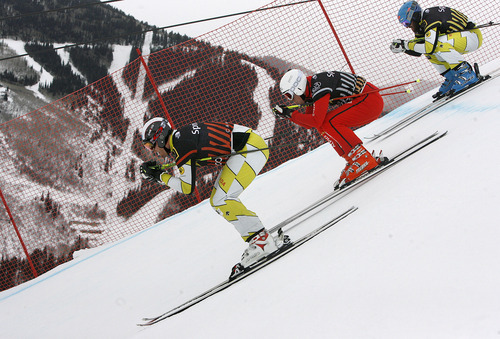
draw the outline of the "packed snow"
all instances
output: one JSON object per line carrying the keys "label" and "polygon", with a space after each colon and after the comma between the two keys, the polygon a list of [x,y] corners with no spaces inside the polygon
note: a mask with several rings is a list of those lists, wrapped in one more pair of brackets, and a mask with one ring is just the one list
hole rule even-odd
{"label": "packed snow", "polygon": [[[163,313],[226,279],[246,246],[232,226],[214,212],[206,201],[118,242],[76,253],[75,259],[29,282],[0,293],[0,338],[363,338],[498,338],[500,334],[500,219],[496,210],[500,204],[500,163],[496,141],[500,127],[500,81],[497,77],[435,111],[389,138],[364,142],[367,149],[383,150],[387,157],[435,131],[449,131],[446,136],[343,197],[332,201],[284,229],[294,239],[323,224],[352,206],[359,207],[356,212],[288,255],[240,282],[178,315],[147,328],[137,326],[143,317]],[[241,196],[242,201],[260,216],[266,226],[272,227],[328,194],[344,164],[329,145],[323,146],[258,177]],[[367,137],[379,132],[431,101],[431,91],[356,132],[360,137]],[[500,59],[482,67],[482,72],[499,71]]]}

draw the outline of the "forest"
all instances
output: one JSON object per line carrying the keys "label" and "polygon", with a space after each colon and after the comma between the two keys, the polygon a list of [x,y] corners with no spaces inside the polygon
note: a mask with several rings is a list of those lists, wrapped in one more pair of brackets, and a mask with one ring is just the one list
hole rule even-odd
{"label": "forest", "polygon": [[[140,21],[106,4],[96,6],[94,0],[72,0],[68,1],[48,0],[3,0],[0,6],[0,38],[7,38],[26,42],[25,49],[31,57],[55,77],[52,83],[41,87],[41,89],[56,98],[64,96],[77,90],[104,77],[108,74],[107,70],[112,62],[113,44],[141,46],[144,38],[144,31],[154,30],[153,42],[155,51],[187,41],[190,37],[176,33],[164,31]],[[0,80],[19,85],[26,86],[35,84],[38,80],[36,76],[30,75],[24,75],[20,76],[9,70],[3,70],[0,74]],[[72,46],[64,49],[69,52],[71,62],[78,70],[84,78],[72,71],[69,64],[65,64],[55,49],[56,43]],[[83,4],[94,4],[89,6],[57,11],[53,9],[79,6]]]}

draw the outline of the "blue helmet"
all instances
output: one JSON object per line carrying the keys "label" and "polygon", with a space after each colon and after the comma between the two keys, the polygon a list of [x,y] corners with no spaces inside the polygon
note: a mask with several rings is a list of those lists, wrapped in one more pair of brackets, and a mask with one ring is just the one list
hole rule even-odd
{"label": "blue helmet", "polygon": [[403,4],[398,13],[398,19],[401,24],[405,27],[409,27],[413,19],[419,21],[420,21],[420,16],[422,12],[421,8],[416,1],[408,1]]}

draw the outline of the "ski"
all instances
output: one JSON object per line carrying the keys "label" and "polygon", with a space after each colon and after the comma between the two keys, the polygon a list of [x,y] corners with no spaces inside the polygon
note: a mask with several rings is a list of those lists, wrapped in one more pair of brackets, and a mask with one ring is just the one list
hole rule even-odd
{"label": "ski", "polygon": [[344,185],[339,188],[339,194],[353,186],[359,185],[361,183],[372,178],[403,160],[446,135],[447,131],[440,133],[437,131],[404,150],[400,152],[387,161],[386,163],[375,168],[364,175],[361,176],[355,180]]}
{"label": "ski", "polygon": [[365,183],[374,177],[396,164],[400,161],[420,150],[446,135],[447,131],[442,133],[436,132],[413,144],[392,157],[387,163],[376,168],[367,174],[350,183],[350,185],[344,187],[333,191],[297,213],[268,230],[272,233],[275,232],[312,211],[336,198],[346,194]]}
{"label": "ski", "polygon": [[500,75],[500,74],[492,74],[498,71],[497,69],[484,76],[480,76],[480,81],[466,88],[459,92],[453,93],[452,95],[443,97],[436,100],[421,108],[399,121],[382,131],[369,137],[364,138],[373,141],[381,138],[385,139],[393,135],[432,112],[465,94],[477,88]]}
{"label": "ski", "polygon": [[[325,230],[334,225],[358,209],[356,207],[352,207],[329,222],[316,229],[297,240],[285,245],[279,250],[263,260],[248,268],[238,275],[215,286],[194,298],[158,316],[149,318],[144,318],[142,323],[137,326],[149,326],[182,312],[215,294],[227,288],[280,258]],[[384,165],[379,166],[370,172],[347,185],[330,193],[301,211],[270,229],[268,230],[272,233],[276,232],[281,233],[283,228],[295,220],[305,215],[333,199],[347,194],[401,161],[443,137],[447,134],[447,131],[441,133],[437,131],[420,140],[396,154]]]}
{"label": "ski", "polygon": [[172,309],[158,316],[149,318],[143,318],[143,323],[136,324],[139,326],[149,326],[159,322],[180,313],[223,290],[263,268],[275,261],[284,256],[305,243],[324,231],[336,224],[357,210],[357,207],[352,207],[347,210],[325,224],[305,235],[297,240],[284,245],[278,250],[269,256],[247,268],[239,274],[230,279],[228,279],[217,285],[209,289],[203,293]]}

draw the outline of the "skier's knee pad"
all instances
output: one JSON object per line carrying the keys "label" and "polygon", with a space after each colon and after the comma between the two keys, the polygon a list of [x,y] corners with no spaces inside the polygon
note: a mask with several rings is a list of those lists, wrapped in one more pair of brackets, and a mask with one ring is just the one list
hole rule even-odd
{"label": "skier's knee pad", "polygon": [[218,205],[214,205],[211,199],[211,205],[214,210],[228,221],[231,222],[238,220],[239,217],[255,217],[256,215],[255,213],[249,210],[238,200],[225,200],[222,204]]}

